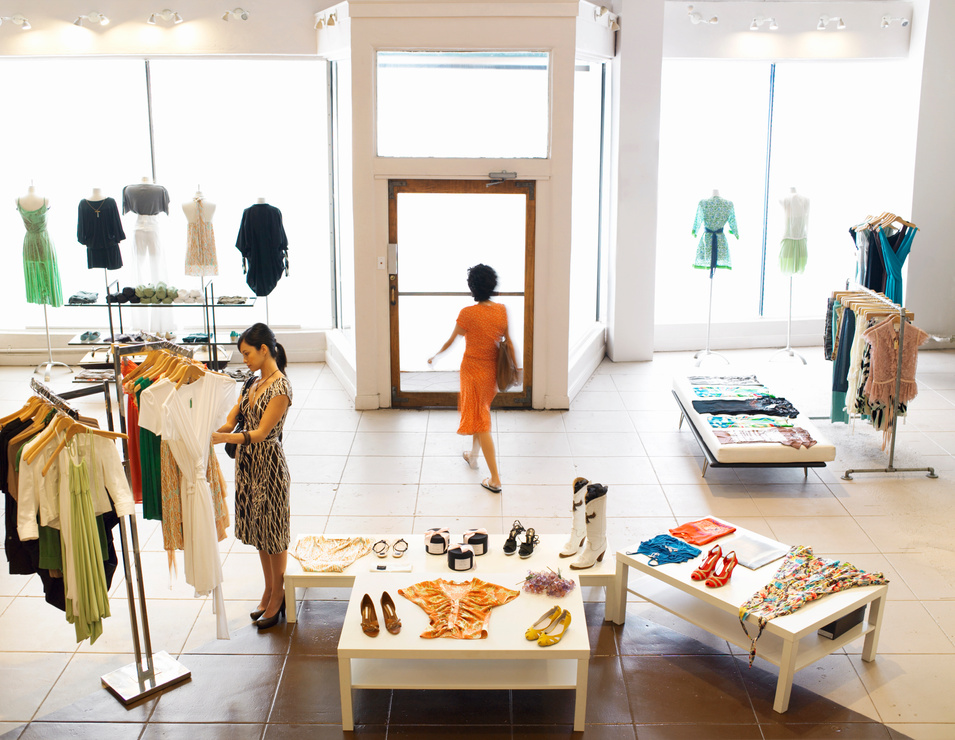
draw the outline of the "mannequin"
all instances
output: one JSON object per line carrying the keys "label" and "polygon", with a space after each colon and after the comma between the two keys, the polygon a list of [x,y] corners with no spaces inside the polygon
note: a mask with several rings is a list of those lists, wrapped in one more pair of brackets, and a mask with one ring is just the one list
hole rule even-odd
{"label": "mannequin", "polygon": [[[159,236],[160,226],[159,213],[169,214],[169,194],[165,187],[152,183],[148,177],[143,177],[139,183],[126,186],[123,190],[123,214],[131,212],[137,215],[133,233],[134,250],[133,255],[134,281],[138,285],[156,284],[168,281],[164,255],[161,249]],[[153,333],[164,333],[172,329],[172,313],[166,310],[149,308],[136,313],[137,317],[143,320],[142,328]]]}
{"label": "mannequin", "polygon": [[727,362],[726,358],[710,350],[710,332],[712,315],[713,279],[717,268],[732,269],[727,238],[724,233],[724,227],[728,224],[730,233],[738,239],[739,235],[733,202],[720,197],[718,189],[713,189],[711,198],[699,201],[692,231],[693,236],[700,235],[693,267],[699,269],[709,269],[710,282],[708,315],[705,348],[694,355],[698,367],[706,356],[715,355]]}
{"label": "mannequin", "polygon": [[187,235],[187,246],[185,262],[185,275],[204,277],[218,275],[218,269],[215,240],[212,221],[217,206],[205,198],[201,190],[198,190],[192,200],[182,204],[182,208],[188,222]]}
{"label": "mannequin", "polygon": [[804,272],[807,260],[807,237],[810,202],[807,197],[798,193],[795,187],[791,187],[788,194],[778,200],[784,211],[784,222],[779,254],[780,268],[783,274],[791,275]]}
{"label": "mannequin", "polygon": [[807,237],[810,202],[807,197],[798,193],[796,187],[790,187],[789,192],[779,200],[784,212],[783,232],[780,244],[779,261],[781,273],[789,276],[789,311],[787,327],[787,343],[785,348],[778,350],[775,355],[782,353],[800,359],[804,365],[807,363],[804,357],[794,351],[791,346],[792,301],[793,291],[793,275],[803,273],[807,262]]}
{"label": "mannequin", "polygon": [[44,379],[49,381],[52,368],[56,366],[62,367],[72,372],[67,364],[53,361],[47,310],[47,305],[57,307],[63,305],[62,290],[54,246],[47,231],[46,215],[49,209],[49,200],[36,193],[32,182],[25,195],[17,199],[16,204],[26,230],[23,242],[23,267],[27,303],[43,304],[45,329],[48,349],[48,361],[38,366],[36,372],[44,371]]}
{"label": "mannequin", "polygon": [[88,268],[120,269],[124,265],[118,244],[127,238],[122,227],[118,206],[113,198],[105,196],[101,189],[94,187],[91,196],[79,202],[78,211],[77,241],[87,247]]}
{"label": "mannequin", "polygon": [[267,199],[264,197],[259,197],[257,200],[257,204],[267,204]]}
{"label": "mannequin", "polygon": [[18,199],[18,203],[23,210],[30,211],[34,211],[44,206],[48,206],[49,202],[47,198],[36,195],[35,188],[32,184],[28,187],[26,195],[22,196]]}
{"label": "mannequin", "polygon": [[105,199],[100,188],[93,187],[91,196],[87,200],[95,202],[100,201]]}

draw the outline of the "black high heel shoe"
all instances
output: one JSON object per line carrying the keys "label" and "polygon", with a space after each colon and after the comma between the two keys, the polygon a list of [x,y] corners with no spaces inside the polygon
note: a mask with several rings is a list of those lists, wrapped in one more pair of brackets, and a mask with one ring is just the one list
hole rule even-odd
{"label": "black high heel shoe", "polygon": [[518,550],[517,536],[525,531],[525,529],[519,520],[515,520],[508,537],[505,542],[503,548],[505,555],[512,555]]}
{"label": "black high heel shoe", "polygon": [[530,528],[526,530],[525,538],[525,542],[521,543],[519,549],[519,554],[522,559],[528,559],[533,553],[535,545],[539,543],[539,537],[536,533],[534,528]]}
{"label": "black high heel shoe", "polygon": [[276,613],[271,617],[263,619],[261,618],[255,621],[254,625],[260,630],[268,629],[277,625],[280,618],[285,616],[286,609],[284,596],[283,599]]}
{"label": "black high heel shoe", "polygon": [[250,613],[250,617],[253,622],[259,619],[266,611],[266,609],[260,609],[254,611]]}

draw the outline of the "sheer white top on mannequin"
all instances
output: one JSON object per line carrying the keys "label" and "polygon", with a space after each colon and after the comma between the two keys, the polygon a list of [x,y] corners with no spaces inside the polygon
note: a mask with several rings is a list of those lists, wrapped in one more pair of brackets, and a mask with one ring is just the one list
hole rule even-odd
{"label": "sheer white top on mannequin", "polygon": [[782,239],[807,239],[810,204],[809,198],[796,192],[796,188],[791,188],[789,193],[779,200],[784,212],[784,223]]}
{"label": "sheer white top on mannequin", "polygon": [[209,200],[205,199],[201,191],[197,191],[193,199],[182,204],[182,209],[189,223],[197,223],[199,219],[199,204],[201,201],[201,206],[202,218],[205,223],[211,223],[217,206]]}

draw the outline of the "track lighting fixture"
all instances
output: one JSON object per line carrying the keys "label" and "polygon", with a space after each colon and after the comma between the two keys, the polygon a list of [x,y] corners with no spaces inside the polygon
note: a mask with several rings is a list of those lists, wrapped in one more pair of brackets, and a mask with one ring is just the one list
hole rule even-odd
{"label": "track lighting fixture", "polygon": [[78,16],[73,24],[77,26],[81,26],[84,20],[91,24],[104,26],[109,24],[109,18],[103,14],[96,11],[92,11],[86,14]]}
{"label": "track lighting fixture", "polygon": [[0,17],[0,24],[6,21],[18,26],[19,26],[22,31],[30,30],[32,27],[27,18],[20,14]]}
{"label": "track lighting fixture", "polygon": [[902,28],[909,26],[910,21],[908,18],[896,17],[892,17],[884,15],[881,20],[880,27],[883,29],[887,29],[894,22],[898,22]]}
{"label": "track lighting fixture", "polygon": [[321,14],[315,13],[315,19],[314,28],[319,31],[325,27],[325,21],[324,16],[320,15]]}
{"label": "track lighting fixture", "polygon": [[845,30],[846,25],[842,17],[832,16],[825,14],[820,16],[816,29],[820,31],[825,31],[830,23],[836,23],[837,30]]}
{"label": "track lighting fixture", "polygon": [[326,21],[326,26],[331,27],[337,25],[337,12],[332,12],[328,17]]}
{"label": "track lighting fixture", "polygon": [[225,21],[234,20],[240,20],[245,21],[249,19],[249,12],[241,8],[236,8],[234,10],[226,11],[221,18]]}
{"label": "track lighting fixture", "polygon": [[760,17],[754,17],[749,29],[752,31],[758,31],[762,25],[768,25],[769,30],[774,31],[778,29],[778,25],[774,17]]}
{"label": "track lighting fixture", "polygon": [[170,9],[164,9],[160,12],[151,14],[147,20],[147,23],[151,25],[155,25],[160,21],[167,23],[171,22],[175,25],[183,23],[183,19],[179,13]]}
{"label": "track lighting fixture", "polygon": [[704,18],[701,13],[694,11],[694,6],[690,5],[687,9],[687,13],[690,20],[694,25],[701,24],[716,24],[720,21],[717,15],[710,18]]}

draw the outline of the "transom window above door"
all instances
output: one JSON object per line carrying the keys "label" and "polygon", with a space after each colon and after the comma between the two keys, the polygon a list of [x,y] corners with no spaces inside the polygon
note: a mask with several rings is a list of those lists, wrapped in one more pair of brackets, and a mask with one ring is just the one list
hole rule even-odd
{"label": "transom window above door", "polygon": [[549,53],[532,51],[483,52],[379,51],[377,55],[377,156],[382,157],[448,158],[547,158],[549,154]]}

